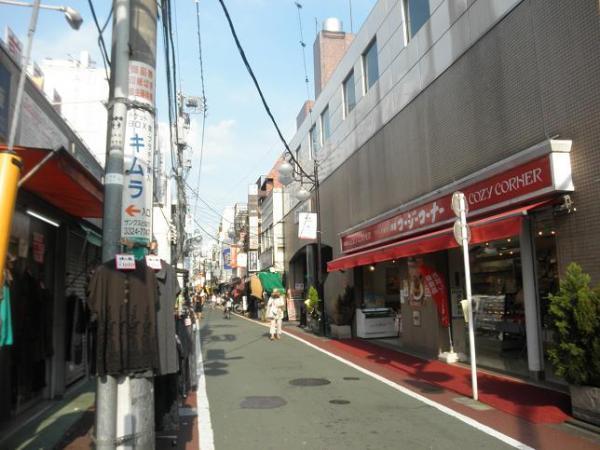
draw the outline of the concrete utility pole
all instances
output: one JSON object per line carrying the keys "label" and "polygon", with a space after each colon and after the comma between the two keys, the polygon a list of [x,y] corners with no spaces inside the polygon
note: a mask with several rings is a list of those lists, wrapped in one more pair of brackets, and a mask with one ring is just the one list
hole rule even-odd
{"label": "concrete utility pole", "polygon": [[[152,190],[152,156],[154,149],[156,38],[157,6],[155,0],[114,0],[113,34],[106,165],[103,230],[103,261],[110,261],[119,252],[123,229],[122,224],[124,190],[141,187]],[[107,376],[97,379],[95,438],[96,449],[106,450],[124,446],[148,449],[153,449],[155,445],[152,378],[126,378],[117,386],[116,377]],[[132,172],[131,168],[125,166],[124,156],[127,136],[134,141],[136,150],[144,149],[135,172],[146,170],[143,180],[124,186],[126,171]],[[141,143],[145,137],[146,144],[143,148]],[[152,210],[152,204],[147,207]]]}
{"label": "concrete utility pole", "polygon": [[[125,126],[127,115],[129,48],[129,23],[130,7],[129,0],[114,0],[113,31],[112,36],[110,93],[109,98],[108,131],[104,187],[104,201],[102,259],[105,262],[113,259],[120,249],[121,225],[121,212],[123,185],[124,148]],[[98,450],[110,450],[115,448],[116,430],[117,381],[115,377],[105,376],[97,378],[95,430],[95,445]]]}

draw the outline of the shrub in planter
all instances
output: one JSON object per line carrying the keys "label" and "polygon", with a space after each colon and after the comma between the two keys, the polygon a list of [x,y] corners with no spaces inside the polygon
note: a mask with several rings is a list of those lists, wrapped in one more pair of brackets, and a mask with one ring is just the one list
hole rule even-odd
{"label": "shrub in planter", "polygon": [[[553,345],[548,351],[549,360],[554,364],[556,374],[564,378],[571,386],[573,413],[577,417],[600,424],[600,354],[600,291],[591,288],[589,275],[583,272],[581,267],[575,263],[571,263],[568,267],[558,293],[549,297],[549,307],[550,325],[553,330]],[[576,404],[583,399],[589,404]]]}
{"label": "shrub in planter", "polygon": [[343,293],[338,296],[337,301],[335,314],[333,317],[333,323],[338,326],[349,325],[351,324],[353,313],[354,315],[354,290],[352,286],[346,286]]}

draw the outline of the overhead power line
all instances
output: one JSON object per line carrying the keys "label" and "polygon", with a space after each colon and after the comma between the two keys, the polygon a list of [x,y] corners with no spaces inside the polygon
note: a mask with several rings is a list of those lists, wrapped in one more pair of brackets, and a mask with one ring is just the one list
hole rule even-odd
{"label": "overhead power line", "polygon": [[88,0],[88,4],[90,8],[94,22],[96,26],[98,33],[98,44],[103,61],[107,81],[109,81],[109,76],[108,67],[111,63],[108,54],[103,36],[103,33],[107,26],[109,22],[113,12],[113,7],[111,7],[109,14],[102,28],[99,23],[97,15],[92,0]]}
{"label": "overhead power line", "polygon": [[[201,33],[200,19],[199,0],[196,0],[195,4],[196,10],[196,22],[198,42],[198,51],[200,71],[201,91],[203,105],[202,112],[202,123],[201,134],[200,153],[197,182],[197,189],[199,192],[202,170],[205,135],[205,131],[207,112],[207,107],[205,87],[204,70]],[[193,215],[195,215],[197,204],[197,196],[193,208]]]}
{"label": "overhead power line", "polygon": [[218,0],[222,7],[238,50],[246,68],[259,94],[266,112],[273,124],[281,141],[283,144],[290,158],[299,169],[306,177],[310,178],[312,176],[305,171],[296,159],[281,131],[269,107],[258,81],[248,61],[239,39],[228,10],[223,0]]}

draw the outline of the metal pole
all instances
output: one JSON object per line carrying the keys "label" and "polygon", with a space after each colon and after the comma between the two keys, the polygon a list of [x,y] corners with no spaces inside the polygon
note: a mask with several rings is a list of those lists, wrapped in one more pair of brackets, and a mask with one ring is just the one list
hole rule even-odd
{"label": "metal pole", "polygon": [[[122,196],[123,186],[124,146],[125,127],[127,114],[129,47],[129,27],[130,7],[129,0],[114,0],[113,36],[111,78],[111,88],[109,106],[107,151],[106,155],[105,172],[102,260],[106,262],[114,258],[120,249]],[[96,449],[101,450],[114,449],[116,437],[117,385],[116,378],[111,376],[97,378],[95,431],[96,435]]]}
{"label": "metal pole", "polygon": [[460,194],[460,213],[461,231],[463,254],[464,260],[465,282],[466,293],[468,308],[468,320],[470,352],[471,375],[472,383],[472,392],[474,400],[478,400],[478,393],[476,365],[475,339],[474,332],[473,307],[472,300],[470,267],[469,254],[469,247],[468,230],[466,218],[466,200],[464,194]]}
{"label": "metal pole", "polygon": [[28,37],[25,55],[21,62],[21,70],[13,114],[12,118],[7,150],[12,153],[16,137],[16,131],[19,118],[24,90],[26,75],[26,70],[30,60],[33,39],[36,29],[40,6],[40,0],[35,0],[33,4],[32,3],[33,8],[28,31]]}
{"label": "metal pole", "polygon": [[322,248],[321,225],[320,194],[320,189],[318,173],[318,164],[315,158],[314,165],[315,202],[315,206],[317,217],[317,268],[316,272],[317,280],[317,289],[320,301],[321,315],[321,332],[324,337],[326,334],[326,313],[322,275]]}

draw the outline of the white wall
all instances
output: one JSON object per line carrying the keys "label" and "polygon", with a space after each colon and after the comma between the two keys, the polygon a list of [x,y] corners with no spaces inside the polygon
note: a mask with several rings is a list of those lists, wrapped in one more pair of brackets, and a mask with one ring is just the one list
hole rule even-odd
{"label": "white wall", "polygon": [[40,66],[44,74],[44,90],[52,102],[53,88],[59,93],[62,98],[61,113],[71,127],[84,141],[98,162],[104,167],[106,148],[107,120],[107,110],[103,103],[108,100],[109,87],[104,69],[97,68],[93,65],[87,66],[82,58],[82,63],[74,60],[59,60],[45,59]]}

